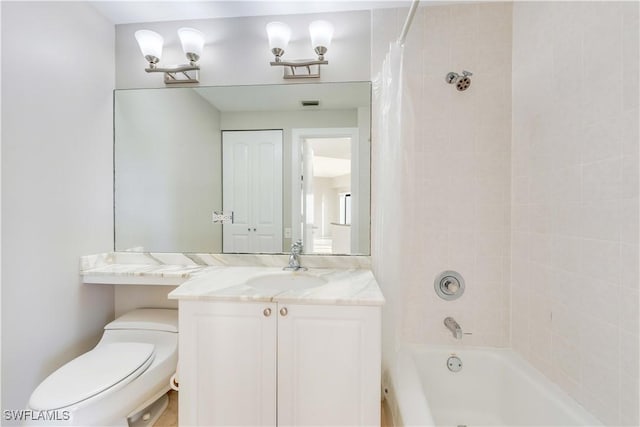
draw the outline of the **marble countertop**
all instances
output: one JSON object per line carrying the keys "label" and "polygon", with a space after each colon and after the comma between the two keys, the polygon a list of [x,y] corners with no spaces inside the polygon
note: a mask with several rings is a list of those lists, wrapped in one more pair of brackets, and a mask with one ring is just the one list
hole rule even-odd
{"label": "marble countertop", "polygon": [[[309,304],[356,305],[369,305],[378,306],[383,305],[385,301],[380,289],[371,271],[362,269],[310,269],[305,272],[292,272],[272,267],[211,267],[184,283],[169,294],[169,299],[190,300],[270,302]],[[289,289],[279,289],[268,286],[250,285],[250,281],[274,275],[279,279],[294,280],[300,276],[309,276],[323,282],[319,286],[308,288],[303,286],[296,288],[294,283]]]}
{"label": "marble countertop", "polygon": [[212,267],[191,265],[162,265],[142,264],[110,264],[81,271],[84,283],[99,284],[161,285],[176,286],[181,284],[200,273]]}
{"label": "marble countertop", "polygon": [[[300,256],[302,264],[310,268],[305,272],[282,271],[282,266],[288,262],[288,255],[150,253],[146,252],[110,252],[83,256],[80,260],[80,274],[84,283],[122,285],[158,285],[178,287],[169,294],[170,299],[228,301],[279,302],[309,304],[366,305],[384,305],[384,298],[370,268],[370,258],[366,256]],[[298,286],[287,289],[246,285],[248,281],[261,276],[284,275],[285,280],[295,280],[298,275],[310,276],[322,282],[321,286],[311,287]]]}
{"label": "marble countertop", "polygon": [[[277,254],[272,255],[258,254],[200,254],[133,252],[112,252],[85,256],[80,258],[80,273],[84,283],[93,284],[138,285],[154,285],[177,286],[215,267],[226,266],[241,266],[246,267],[255,266],[279,268],[287,264],[289,255]],[[302,265],[312,268],[329,269],[369,269],[371,264],[368,256],[304,256],[300,257]]]}
{"label": "marble countertop", "polygon": [[[199,254],[113,252],[83,256],[80,261],[80,273],[85,284],[138,285],[159,285],[178,287],[169,294],[169,299],[299,303],[308,304],[365,305],[379,306],[386,302],[370,269],[370,258],[366,256],[300,256],[301,262],[310,269],[305,272],[283,271],[282,266],[288,262],[288,255],[238,254]],[[265,286],[247,283],[268,276],[276,276],[271,285]],[[321,285],[307,288],[299,280],[308,277]],[[285,289],[281,286],[282,280],[293,285]]]}

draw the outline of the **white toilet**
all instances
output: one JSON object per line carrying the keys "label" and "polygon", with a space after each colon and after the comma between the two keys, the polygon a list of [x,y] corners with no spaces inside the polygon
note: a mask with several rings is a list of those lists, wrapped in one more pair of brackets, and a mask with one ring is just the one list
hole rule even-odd
{"label": "white toilet", "polygon": [[139,426],[152,424],[166,408],[171,376],[176,372],[178,356],[178,311],[173,309],[136,309],[107,324],[102,338],[95,348],[62,366],[43,381],[31,395],[28,406],[30,410],[46,413],[58,420],[55,424],[62,425]]}

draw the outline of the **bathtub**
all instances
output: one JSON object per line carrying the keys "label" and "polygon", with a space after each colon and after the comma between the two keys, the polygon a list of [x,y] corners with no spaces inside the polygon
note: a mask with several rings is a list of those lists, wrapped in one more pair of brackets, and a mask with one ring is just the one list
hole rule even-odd
{"label": "bathtub", "polygon": [[[400,426],[475,426],[479,425],[538,426],[593,426],[602,424],[577,403],[510,349],[455,348],[431,347],[405,347],[398,353],[395,364],[385,379],[384,394],[395,425]],[[462,369],[452,373],[447,366],[448,359],[453,353],[462,361]]]}

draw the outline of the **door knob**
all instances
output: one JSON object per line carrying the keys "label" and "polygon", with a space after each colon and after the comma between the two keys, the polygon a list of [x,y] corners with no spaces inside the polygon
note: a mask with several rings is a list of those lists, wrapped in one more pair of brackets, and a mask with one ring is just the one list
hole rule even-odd
{"label": "door knob", "polygon": [[282,317],[287,316],[288,313],[288,309],[285,307],[284,307],[280,309],[280,313]]}
{"label": "door knob", "polygon": [[263,311],[263,313],[265,317],[269,317],[270,316],[272,311],[271,308],[265,308]]}

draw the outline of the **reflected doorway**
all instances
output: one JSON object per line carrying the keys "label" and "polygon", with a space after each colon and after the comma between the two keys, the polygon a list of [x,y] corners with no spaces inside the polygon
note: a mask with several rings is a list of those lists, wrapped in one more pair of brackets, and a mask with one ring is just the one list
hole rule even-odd
{"label": "reflected doorway", "polygon": [[350,229],[351,223],[351,149],[352,141],[351,137],[324,137],[320,138],[304,138],[302,146],[303,165],[302,192],[302,213],[305,218],[303,240],[309,252],[321,254],[343,253],[350,253],[351,243]]}
{"label": "reflected doorway", "polygon": [[292,224],[293,240],[302,239],[304,252],[308,254],[351,254],[358,253],[358,202],[361,191],[354,183],[359,179],[358,168],[359,149],[357,128],[343,128],[339,129],[296,129],[293,134],[293,158],[299,158],[298,169],[293,176],[294,182]]}

